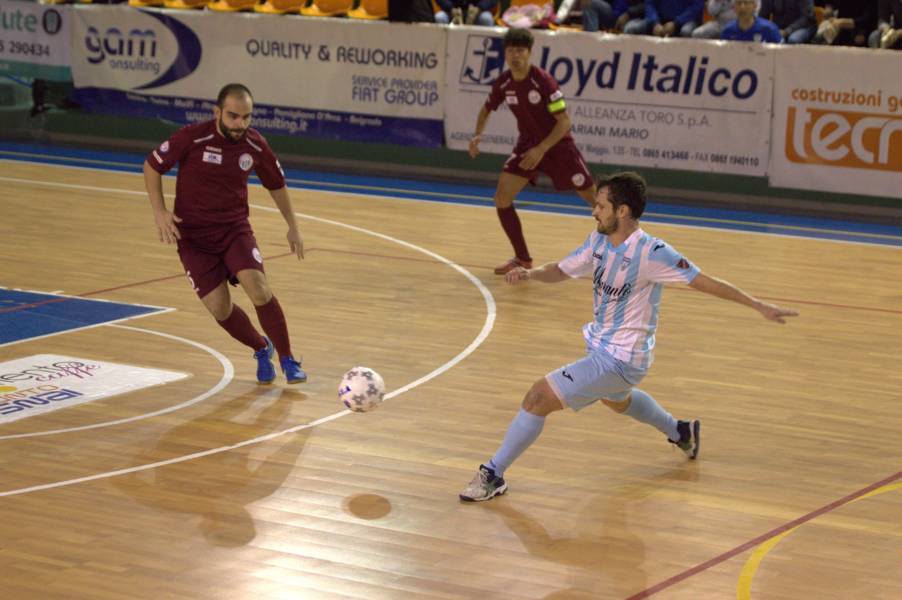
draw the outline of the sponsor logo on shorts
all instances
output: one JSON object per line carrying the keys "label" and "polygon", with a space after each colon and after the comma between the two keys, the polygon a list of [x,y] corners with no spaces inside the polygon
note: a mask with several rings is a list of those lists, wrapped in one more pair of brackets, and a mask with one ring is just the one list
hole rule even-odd
{"label": "sponsor logo on shorts", "polygon": [[188,281],[191,286],[193,291],[198,292],[199,290],[191,274],[190,270],[186,272],[186,277]]}
{"label": "sponsor logo on shorts", "polygon": [[531,90],[528,94],[528,99],[531,104],[538,104],[541,100],[541,94],[536,90]]}
{"label": "sponsor logo on shorts", "polygon": [[566,378],[572,382],[574,382],[574,380],[571,374],[569,374],[565,369],[561,371],[562,376]]}
{"label": "sponsor logo on shorts", "polygon": [[250,170],[253,165],[253,159],[250,154],[244,153],[239,157],[239,161],[238,163],[240,168],[244,171]]}
{"label": "sponsor logo on shorts", "polygon": [[258,263],[262,264],[263,262],[263,258],[261,253],[257,247],[254,247],[252,251],[252,255],[253,257]]}

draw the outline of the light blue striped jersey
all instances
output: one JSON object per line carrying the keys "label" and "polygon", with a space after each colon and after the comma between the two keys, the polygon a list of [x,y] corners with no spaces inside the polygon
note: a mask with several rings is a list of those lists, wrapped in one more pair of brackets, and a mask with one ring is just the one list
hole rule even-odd
{"label": "light blue striped jersey", "polygon": [[594,320],[583,327],[583,334],[589,347],[604,350],[616,358],[645,370],[651,365],[663,283],[691,283],[699,272],[698,268],[665,242],[638,229],[617,247],[611,246],[606,235],[593,231],[581,246],[557,264],[570,278],[592,275],[594,284]]}

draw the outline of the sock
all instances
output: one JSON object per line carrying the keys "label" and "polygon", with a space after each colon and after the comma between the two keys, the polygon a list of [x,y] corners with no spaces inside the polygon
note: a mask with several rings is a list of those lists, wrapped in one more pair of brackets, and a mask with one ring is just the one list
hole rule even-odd
{"label": "sock", "polygon": [[521,224],[515,207],[512,205],[506,208],[496,208],[499,219],[504,230],[511,243],[517,258],[524,261],[532,261],[524,237]]}
{"label": "sock", "polygon": [[216,322],[232,336],[232,337],[248,347],[252,348],[255,352],[265,347],[266,343],[261,334],[256,330],[245,312],[237,305],[233,304],[231,314],[224,320]]}
{"label": "sock", "polygon": [[543,428],[545,417],[534,415],[521,408],[509,427],[500,448],[486,465],[493,470],[497,476],[501,476],[510,466],[539,436]]}
{"label": "sock", "polygon": [[627,410],[623,413],[640,422],[651,425],[666,435],[672,440],[679,441],[680,437],[677,427],[677,421],[648,394],[637,388],[633,388],[631,395],[631,403]]}
{"label": "sock", "polygon": [[282,309],[276,297],[274,295],[267,304],[255,307],[259,321],[264,331],[272,342],[280,358],[292,356],[287,325]]}

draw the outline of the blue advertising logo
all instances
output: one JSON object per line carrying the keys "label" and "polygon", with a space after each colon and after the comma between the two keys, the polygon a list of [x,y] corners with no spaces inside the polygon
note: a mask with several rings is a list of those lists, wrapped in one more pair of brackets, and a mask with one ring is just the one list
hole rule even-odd
{"label": "blue advertising logo", "polygon": [[140,90],[163,86],[188,76],[197,68],[201,60],[202,50],[200,41],[196,34],[187,26],[175,19],[166,15],[141,11],[145,14],[159,21],[172,32],[178,44],[178,52],[173,62],[166,71],[160,74],[161,65],[157,57],[159,39],[153,29],[132,29],[126,32],[116,27],[111,27],[102,32],[92,26],[88,27],[85,43],[88,59],[91,64],[107,63],[110,68],[128,71],[146,71],[156,76],[153,80],[133,89]]}
{"label": "blue advertising logo", "polygon": [[460,83],[467,84],[490,85],[500,75],[504,68],[505,61],[504,56],[503,43],[502,38],[477,35],[468,36],[466,52],[460,77]]}

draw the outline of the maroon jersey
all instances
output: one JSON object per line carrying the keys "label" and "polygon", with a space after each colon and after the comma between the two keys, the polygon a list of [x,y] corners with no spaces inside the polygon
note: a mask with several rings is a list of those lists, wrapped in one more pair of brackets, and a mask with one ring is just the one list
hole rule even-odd
{"label": "maroon jersey", "polygon": [[249,213],[247,183],[251,171],[256,172],[265,188],[275,190],[285,186],[284,174],[278,161],[261,134],[250,127],[240,141],[232,141],[219,133],[214,119],[184,126],[147,156],[147,161],[159,174],[165,174],[178,162],[179,168],[177,177],[174,213],[183,220],[178,226],[188,238],[192,238],[192,230],[199,234],[246,222]]}
{"label": "maroon jersey", "polygon": [[[563,95],[553,77],[547,72],[531,64],[527,77],[520,81],[515,81],[510,70],[503,72],[495,81],[485,106],[487,110],[494,111],[504,102],[516,117],[519,133],[518,145],[535,146],[548,136],[556,123],[555,114],[565,110]],[[560,141],[573,139],[569,133]]]}

